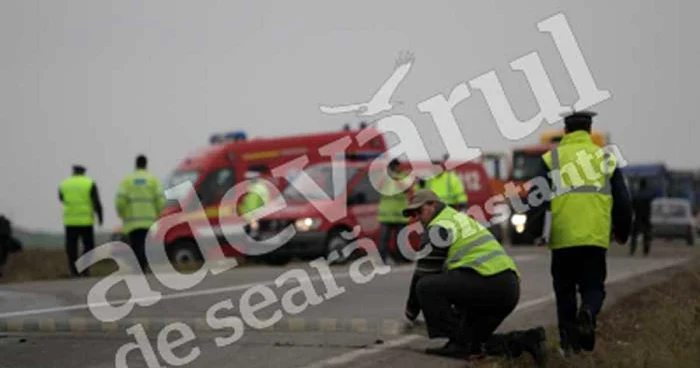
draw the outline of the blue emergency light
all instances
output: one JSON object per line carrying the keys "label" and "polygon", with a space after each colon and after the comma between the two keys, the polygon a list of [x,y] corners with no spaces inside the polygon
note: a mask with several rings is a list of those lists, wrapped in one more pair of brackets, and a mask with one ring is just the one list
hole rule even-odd
{"label": "blue emergency light", "polygon": [[246,132],[242,130],[233,131],[224,133],[214,134],[210,137],[210,144],[215,144],[227,141],[233,141],[246,140],[247,136]]}
{"label": "blue emergency light", "polygon": [[344,154],[336,154],[336,158],[340,158],[344,155],[346,160],[353,161],[368,161],[379,157],[383,154],[380,152],[370,152],[361,151],[357,152],[351,152]]}

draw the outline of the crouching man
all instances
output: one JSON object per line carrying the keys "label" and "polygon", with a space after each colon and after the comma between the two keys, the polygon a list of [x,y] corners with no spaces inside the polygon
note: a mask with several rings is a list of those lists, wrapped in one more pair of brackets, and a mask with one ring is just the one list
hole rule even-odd
{"label": "crouching man", "polygon": [[484,226],[469,216],[446,205],[430,190],[419,190],[404,211],[405,216],[417,217],[423,226],[420,254],[429,253],[417,262],[410,288],[409,297],[405,313],[408,319],[414,321],[422,310],[430,338],[448,338],[446,345],[425,350],[429,354],[465,359],[472,359],[488,355],[518,357],[524,352],[530,353],[539,366],[545,366],[547,358],[545,330],[541,327],[525,331],[514,331],[507,334],[494,334],[495,330],[515,308],[518,303],[520,294],[520,276],[517,267],[501,245]]}

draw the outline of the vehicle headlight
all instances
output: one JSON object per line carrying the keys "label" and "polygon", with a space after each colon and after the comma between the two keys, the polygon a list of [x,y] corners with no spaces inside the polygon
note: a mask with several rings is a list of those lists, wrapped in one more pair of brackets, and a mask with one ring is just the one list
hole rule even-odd
{"label": "vehicle headlight", "polygon": [[527,216],[524,214],[514,214],[511,218],[511,223],[514,227],[516,232],[519,234],[523,233],[525,231],[525,227],[527,220]]}
{"label": "vehicle headlight", "polygon": [[321,220],[317,218],[312,218],[308,217],[306,218],[302,218],[295,221],[295,227],[298,231],[302,231],[303,232],[313,230],[319,227],[321,223]]}
{"label": "vehicle headlight", "polygon": [[511,224],[515,226],[522,226],[526,224],[527,219],[527,215],[523,214],[514,214],[511,218]]}

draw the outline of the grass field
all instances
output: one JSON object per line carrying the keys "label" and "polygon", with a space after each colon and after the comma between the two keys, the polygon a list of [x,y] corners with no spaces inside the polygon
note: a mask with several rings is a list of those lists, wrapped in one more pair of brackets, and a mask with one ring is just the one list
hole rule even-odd
{"label": "grass field", "polygon": [[[18,253],[10,254],[8,262],[4,270],[4,276],[0,278],[0,283],[12,283],[32,281],[61,279],[69,277],[68,262],[64,251],[38,248],[30,248]],[[115,262],[103,261],[98,263],[91,268],[91,275],[99,276],[108,274],[117,270]]]}
{"label": "grass field", "polygon": [[[548,367],[560,368],[571,367],[621,367],[695,368],[700,366],[700,261],[696,261],[680,271],[668,280],[630,295],[601,313],[599,321],[596,349],[593,353],[587,353],[568,360],[561,358],[557,352],[558,334],[554,326],[549,328],[548,335],[550,350],[550,359]],[[515,361],[485,361],[475,366],[482,368],[489,367],[533,367],[533,362],[529,356],[525,356]]]}
{"label": "grass field", "polygon": [[[68,261],[65,252],[61,250],[57,250],[40,248],[30,248],[18,253],[9,254],[9,259],[3,273],[3,277],[0,277],[0,284],[16,283],[32,281],[38,281],[62,279],[69,277]],[[90,269],[90,276],[105,276],[117,271],[117,266],[115,262],[110,260],[104,260],[93,265]],[[176,265],[175,268],[181,272],[187,273],[197,271],[202,264],[196,263],[184,265]],[[239,260],[239,264],[244,264],[245,260]]]}

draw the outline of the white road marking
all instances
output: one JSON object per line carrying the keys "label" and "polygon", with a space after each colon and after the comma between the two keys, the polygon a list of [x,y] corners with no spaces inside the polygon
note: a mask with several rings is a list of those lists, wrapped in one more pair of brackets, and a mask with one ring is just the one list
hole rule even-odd
{"label": "white road marking", "polygon": [[[109,303],[82,304],[24,311],[19,311],[0,313],[0,318],[16,317],[41,314],[79,310],[89,308],[96,308],[128,303],[133,304],[140,302],[153,300],[158,298],[148,297],[150,298],[142,298],[113,300]],[[247,289],[257,285],[270,286],[275,285],[275,280],[268,280],[217,288],[184,292],[162,295],[161,300],[179,299],[193,297],[225,293]],[[344,273],[334,274],[330,277],[318,276],[312,276],[308,278],[312,281],[322,281],[328,279],[346,279],[351,277],[349,273]],[[390,273],[399,273],[412,271],[412,267],[401,266],[403,267],[394,267]]]}

